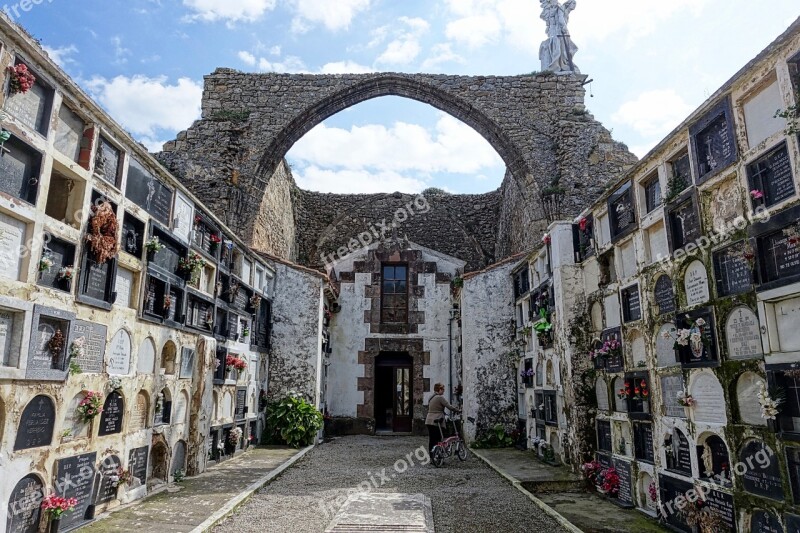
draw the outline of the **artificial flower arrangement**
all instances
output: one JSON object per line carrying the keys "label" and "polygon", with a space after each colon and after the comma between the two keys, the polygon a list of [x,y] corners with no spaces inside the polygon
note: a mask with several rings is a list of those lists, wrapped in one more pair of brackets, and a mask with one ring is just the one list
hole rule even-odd
{"label": "artificial flower arrangement", "polygon": [[42,501],[41,507],[51,520],[59,520],[64,513],[74,510],[78,504],[78,500],[75,498],[63,498],[54,493],[45,497]]}
{"label": "artificial flower arrangement", "polygon": [[696,401],[693,396],[683,391],[677,393],[676,400],[678,404],[684,407],[694,407]]}
{"label": "artificial flower arrangement", "polygon": [[9,66],[8,69],[10,79],[9,83],[9,87],[11,95],[18,94],[23,94],[29,91],[34,85],[36,81],[35,77],[24,63],[21,63],[15,66]]}
{"label": "artificial flower arrangement", "polygon": [[82,422],[89,422],[95,418],[98,415],[103,412],[103,397],[101,393],[92,391],[88,391],[85,398],[80,402],[76,410],[76,413]]}
{"label": "artificial flower arrangement", "polygon": [[757,395],[758,401],[761,408],[761,417],[766,420],[774,420],[780,412],[780,407],[785,401],[785,393],[782,391],[768,391],[764,383],[762,381],[759,385],[760,389]]}
{"label": "artificial flower arrangement", "polygon": [[156,235],[146,241],[145,246],[147,252],[153,254],[157,253],[165,248],[164,244],[160,242],[160,240]]}
{"label": "artificial flower arrangement", "polygon": [[241,371],[247,368],[247,364],[246,361],[234,355],[230,354],[226,358],[226,370],[230,371],[234,370]]}
{"label": "artificial flower arrangement", "polygon": [[71,282],[74,278],[77,270],[74,266],[71,265],[60,268],[57,275],[57,279],[61,281],[67,281]]}

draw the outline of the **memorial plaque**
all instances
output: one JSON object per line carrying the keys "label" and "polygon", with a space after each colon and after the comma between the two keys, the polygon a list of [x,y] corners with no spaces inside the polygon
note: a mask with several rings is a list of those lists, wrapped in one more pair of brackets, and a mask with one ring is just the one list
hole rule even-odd
{"label": "memorial plaque", "polygon": [[25,223],[7,215],[0,213],[0,277],[14,280],[18,280],[20,276],[21,261],[20,252],[25,241],[26,231],[27,227]]}
{"label": "memorial plaque", "polygon": [[236,392],[235,419],[238,420],[242,420],[246,418],[247,388],[238,388]]}
{"label": "memorial plaque", "polygon": [[115,335],[110,344],[109,356],[107,362],[107,371],[109,375],[119,375],[123,376],[129,374],[130,370],[131,349],[132,349],[130,336],[127,331],[120,329]]}
{"label": "memorial plaque", "polygon": [[173,191],[156,178],[140,163],[135,159],[131,158],[129,166],[126,190],[126,197],[141,207],[158,221],[167,226],[171,223],[170,215],[173,201]]}
{"label": "memorial plaque", "polygon": [[720,251],[714,253],[713,259],[718,296],[727,296],[749,292],[753,287],[752,268],[749,261],[741,255],[741,251],[745,248],[746,244],[743,240],[737,243]]}
{"label": "memorial plaque", "polygon": [[735,161],[738,156],[738,151],[734,133],[732,120],[730,116],[730,103],[727,98],[719,104],[697,123],[690,127],[690,133],[698,176],[698,184],[721,171]]}
{"label": "memorial plaque", "polygon": [[38,190],[38,183],[40,175],[42,158],[41,154],[13,137],[4,143],[4,149],[8,150],[0,159],[0,191],[25,201],[31,204],[35,203]]}
{"label": "memorial plaque", "polygon": [[764,356],[763,352],[760,329],[758,318],[754,312],[747,307],[738,307],[732,311],[727,320],[725,331],[729,358],[734,359],[745,359]]}
{"label": "memorial plaque", "polygon": [[55,419],[55,405],[49,397],[41,395],[33,398],[25,408],[21,416],[14,448],[15,451],[45,446],[49,446],[52,441]]}
{"label": "memorial plaque", "polygon": [[631,183],[626,183],[608,199],[608,209],[610,221],[611,236],[613,241],[626,235],[636,227],[636,214],[634,204]]}
{"label": "memorial plaque", "polygon": [[118,177],[121,160],[121,152],[103,136],[100,136],[95,159],[95,173],[101,176],[104,180],[113,185],[116,185]]}
{"label": "memorial plaque", "polygon": [[658,315],[662,315],[675,312],[676,310],[676,305],[674,287],[671,278],[666,275],[661,275],[656,282],[654,290],[654,300],[658,310]]}
{"label": "memorial plaque", "polygon": [[56,461],[56,478],[55,482],[56,492],[66,498],[74,498],[79,501],[74,510],[62,515],[60,529],[66,530],[75,528],[86,521],[86,512],[92,501],[95,472],[95,466],[97,453],[93,452]]}
{"label": "memorial plaque", "polygon": [[124,399],[118,392],[114,391],[109,394],[106,399],[101,416],[100,423],[99,436],[104,436],[114,434],[121,433],[123,428],[124,412]]}
{"label": "memorial plaque", "polygon": [[641,309],[641,302],[639,288],[638,284],[622,290],[621,296],[623,309],[623,318],[626,323],[640,320],[642,316]]}
{"label": "memorial plaque", "polygon": [[138,431],[146,428],[147,424],[149,407],[147,397],[145,393],[139,392],[136,398],[136,402],[132,410],[130,428],[131,431]]}
{"label": "memorial plaque", "polygon": [[609,396],[608,388],[606,382],[602,378],[598,378],[595,385],[597,401],[598,405],[598,409],[602,411],[607,411],[610,409]]}
{"label": "memorial plaque", "polygon": [[128,459],[128,469],[134,478],[138,479],[140,484],[145,484],[147,477],[149,446],[144,446],[130,451]]}
{"label": "memorial plaque", "polygon": [[96,498],[96,504],[105,504],[117,499],[118,487],[119,487],[118,472],[122,465],[120,458],[115,455],[111,455],[103,460],[100,466],[99,472],[101,476]]}
{"label": "memorial plaque", "polygon": [[85,126],[83,119],[66,106],[62,104],[59,110],[59,116],[54,143],[55,148],[60,152],[76,162],[79,160],[82,139]]}
{"label": "memorial plaque", "polygon": [[785,142],[751,164],[747,166],[747,171],[750,189],[762,191],[764,204],[768,207],[780,202],[795,195],[795,187],[788,150]]}
{"label": "memorial plaque", "polygon": [[[745,444],[739,453],[739,461],[743,464],[748,466],[740,477],[744,488],[749,493],[779,501],[784,501],[784,495],[780,465],[777,457],[774,452],[762,442],[753,440]],[[754,465],[750,469],[749,465]]]}
{"label": "memorial plaque", "polygon": [[691,394],[696,402],[694,409],[694,422],[710,424],[727,424],[726,408],[723,389],[716,377],[713,374],[703,373],[697,376],[691,386]]}
{"label": "memorial plaque", "polygon": [[762,258],[764,269],[763,283],[768,283],[781,279],[790,277],[800,275],[800,245],[790,243],[787,235],[781,230],[760,239],[759,252],[765,256]]}
{"label": "memorial plaque", "polygon": [[686,418],[685,408],[678,403],[677,399],[679,394],[684,392],[684,384],[682,375],[675,375],[671,376],[661,376],[662,399],[664,406],[665,416],[680,418]]}
{"label": "memorial plaque", "polygon": [[[784,529],[779,519],[771,513],[764,511],[755,511],[751,518],[750,533],[784,533]],[[790,529],[786,531],[797,531]]]}
{"label": "memorial plaque", "polygon": [[695,198],[691,197],[675,207],[669,210],[668,217],[668,224],[671,250],[674,251],[682,248],[688,244],[696,242],[702,235],[702,228]]}
{"label": "memorial plaque", "polygon": [[38,533],[41,514],[41,501],[45,494],[45,487],[36,475],[30,474],[20,480],[14,488],[9,499],[6,526],[6,533]]}
{"label": "memorial plaque", "polygon": [[691,263],[687,269],[685,275],[685,290],[687,298],[688,307],[692,307],[706,303],[710,300],[709,284],[705,265],[699,260]]}
{"label": "memorial plaque", "polygon": [[4,110],[13,115],[22,123],[31,129],[40,133],[44,134],[48,126],[51,102],[52,91],[37,82],[28,91],[14,94],[9,96],[6,101],[4,106]]}
{"label": "memorial plaque", "polygon": [[760,392],[762,384],[766,386],[764,379],[752,372],[746,372],[737,380],[736,393],[741,421],[746,424],[761,426],[767,426],[767,421],[761,415],[761,411],[760,406],[757,400],[757,394]]}
{"label": "memorial plaque", "polygon": [[72,326],[69,336],[69,342],[72,343],[81,338],[84,338],[84,346],[83,355],[73,359],[80,367],[83,373],[103,373],[103,361],[105,354],[107,327],[104,325],[83,321],[77,320],[72,322]]}
{"label": "memorial plaque", "polygon": [[613,464],[619,476],[619,486],[618,499],[621,504],[633,506],[634,501],[633,496],[632,466],[630,462],[618,459],[614,459]]}
{"label": "memorial plaque", "polygon": [[735,509],[733,499],[731,495],[716,490],[712,490],[707,493],[705,501],[706,505],[705,507],[720,517],[724,524],[724,529],[721,531],[728,531],[735,532],[736,528]]}
{"label": "memorial plaque", "polygon": [[194,367],[195,361],[195,352],[192,348],[182,347],[181,361],[180,376],[179,374],[180,379],[188,379],[192,378],[193,374]]}

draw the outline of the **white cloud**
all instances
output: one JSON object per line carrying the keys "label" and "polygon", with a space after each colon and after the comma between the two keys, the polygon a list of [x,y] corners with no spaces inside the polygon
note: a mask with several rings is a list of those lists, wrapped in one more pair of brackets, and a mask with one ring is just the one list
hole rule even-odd
{"label": "white cloud", "polygon": [[241,61],[249,66],[255,66],[257,62],[256,57],[252,53],[245,51],[239,51],[238,56]]}
{"label": "white cloud", "polygon": [[382,193],[398,191],[406,193],[419,193],[429,186],[420,178],[404,176],[398,173],[389,171],[371,172],[364,170],[337,170],[323,169],[313,165],[302,169],[293,169],[293,175],[297,183],[302,189],[327,193],[352,194],[360,193],[365,194]]}
{"label": "white cloud", "polygon": [[624,103],[611,117],[614,122],[628,126],[644,137],[662,137],[678,126],[693,109],[674,89],[663,89],[643,92],[637,98]]}
{"label": "white cloud", "polygon": [[407,65],[416,59],[422,51],[422,47],[420,43],[420,38],[429,31],[430,25],[426,20],[419,18],[400,17],[398,21],[402,23],[403,28],[395,32],[395,39],[389,43],[383,53],[376,59],[376,63],[380,64],[397,65]]}
{"label": "white cloud", "polygon": [[54,48],[44,45],[43,48],[50,58],[57,64],[63,68],[66,65],[70,63],[75,63],[75,59],[69,56],[79,52],[78,48],[73,44],[65,47]]}
{"label": "white cloud", "polygon": [[87,82],[88,89],[94,98],[131,133],[152,144],[159,129],[175,131],[185,129],[200,116],[200,108],[202,93],[202,84],[187,78],[180,78],[175,85],[169,85],[166,77],[149,78],[144,76],[119,76],[110,80],[100,77],[95,77]]}
{"label": "white cloud", "polygon": [[315,24],[321,24],[330,30],[335,31],[348,28],[352,20],[359,12],[364,11],[370,7],[371,0],[292,0],[291,3],[296,14],[292,24],[292,31],[296,33],[303,33],[307,31]]}
{"label": "white cloud", "polygon": [[431,49],[431,54],[422,64],[422,70],[438,70],[444,63],[454,63],[465,64],[466,60],[461,56],[454,52],[450,43],[441,43],[434,45]]}
{"label": "white cloud", "polygon": [[292,149],[289,155],[290,159],[321,168],[379,172],[404,172],[415,171],[427,173],[444,172],[471,174],[488,168],[503,167],[503,162],[491,146],[473,129],[447,114],[441,113],[433,132],[420,125],[397,122],[389,127],[378,124],[352,126],[350,130],[330,127],[323,123],[311,130]]}
{"label": "white cloud", "polygon": [[213,22],[221,20],[231,23],[240,22],[253,22],[259,20],[267,12],[275,8],[276,0],[183,0],[183,4],[195,13],[186,19]]}
{"label": "white cloud", "polygon": [[357,74],[375,72],[371,67],[365,66],[349,60],[332,62],[326,64],[321,67],[320,72],[322,74],[341,74],[352,73]]}

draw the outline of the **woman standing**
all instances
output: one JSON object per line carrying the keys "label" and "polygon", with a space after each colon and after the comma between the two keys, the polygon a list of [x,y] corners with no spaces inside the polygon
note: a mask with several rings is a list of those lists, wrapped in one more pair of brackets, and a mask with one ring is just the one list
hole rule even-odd
{"label": "woman standing", "polygon": [[429,444],[428,449],[430,453],[441,437],[440,427],[436,424],[440,419],[444,418],[444,409],[446,408],[453,412],[459,412],[459,409],[449,403],[443,396],[445,388],[441,382],[434,385],[434,396],[430,399],[428,407],[428,413],[425,422],[429,435]]}

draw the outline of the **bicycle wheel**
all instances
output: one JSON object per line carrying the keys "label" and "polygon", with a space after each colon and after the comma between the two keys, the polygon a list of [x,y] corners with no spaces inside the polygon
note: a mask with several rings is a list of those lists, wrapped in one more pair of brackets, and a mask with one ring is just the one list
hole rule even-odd
{"label": "bicycle wheel", "polygon": [[456,446],[457,446],[457,455],[458,457],[462,462],[467,460],[467,451],[466,447],[463,442],[459,442]]}
{"label": "bicycle wheel", "polygon": [[431,453],[431,460],[434,466],[438,468],[443,465],[444,459],[444,452],[440,446],[436,445],[433,449]]}

